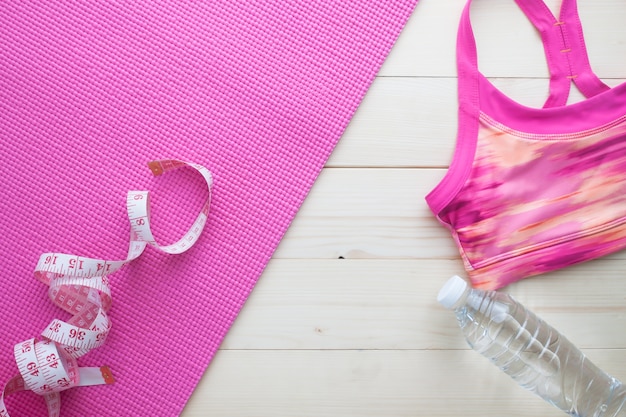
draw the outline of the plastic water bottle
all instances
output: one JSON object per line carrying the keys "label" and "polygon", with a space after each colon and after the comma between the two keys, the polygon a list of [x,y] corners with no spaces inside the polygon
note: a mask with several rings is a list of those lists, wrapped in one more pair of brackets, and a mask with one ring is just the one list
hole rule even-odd
{"label": "plastic water bottle", "polygon": [[447,308],[454,310],[459,324],[470,347],[482,354],[521,385],[572,416],[583,417],[626,417],[626,387],[618,380],[604,372],[588,360],[582,352],[556,330],[543,321],[506,293],[473,289],[462,278],[455,276],[450,279],[439,292],[438,301]]}

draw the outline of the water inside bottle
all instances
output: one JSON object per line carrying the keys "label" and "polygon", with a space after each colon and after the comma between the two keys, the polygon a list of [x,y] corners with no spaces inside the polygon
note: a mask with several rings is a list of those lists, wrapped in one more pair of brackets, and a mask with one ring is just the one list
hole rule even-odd
{"label": "water inside bottle", "polygon": [[469,300],[460,315],[465,315],[465,331],[471,346],[477,351],[485,356],[525,388],[537,394],[552,404],[574,416],[606,417],[626,414],[623,406],[626,393],[621,383],[603,372],[587,359],[584,354],[568,340],[536,316],[517,304],[500,303],[488,297],[480,296],[478,300]]}
{"label": "water inside bottle", "polygon": [[[475,327],[473,331],[478,333],[472,337],[474,349],[486,356],[495,364],[516,380],[522,386],[543,395],[551,397],[559,396],[561,389],[561,381],[557,378],[561,369],[560,359],[556,352],[559,344],[559,334],[553,334],[548,327],[537,325],[534,318],[524,314],[518,318],[521,312],[505,309],[492,300],[481,298],[479,308],[475,311],[478,317],[474,318]],[[478,304],[474,301],[467,304]],[[534,329],[532,334],[528,329]]]}

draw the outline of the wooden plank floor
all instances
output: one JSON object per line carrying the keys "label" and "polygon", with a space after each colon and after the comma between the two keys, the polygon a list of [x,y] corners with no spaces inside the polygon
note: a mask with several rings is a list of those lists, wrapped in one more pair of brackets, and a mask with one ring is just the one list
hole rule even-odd
{"label": "wooden plank floor", "polygon": [[[416,10],[239,317],[185,409],[183,416],[251,417],[412,416],[480,417],[499,416],[560,416],[564,414],[520,387],[466,345],[452,315],[436,304],[436,292],[451,274],[464,274],[458,254],[447,231],[436,222],[424,203],[424,195],[442,178],[453,152],[457,121],[455,50],[456,26],[465,0],[420,0]],[[622,253],[512,285],[505,288],[584,350],[591,360],[616,377],[626,382],[626,253]],[[472,9],[482,71],[516,101],[539,108],[547,94],[547,71],[539,38],[513,1],[476,0]],[[611,86],[626,79],[626,8],[621,0],[578,0],[593,68]],[[558,9],[559,0],[548,0],[550,9]]]}

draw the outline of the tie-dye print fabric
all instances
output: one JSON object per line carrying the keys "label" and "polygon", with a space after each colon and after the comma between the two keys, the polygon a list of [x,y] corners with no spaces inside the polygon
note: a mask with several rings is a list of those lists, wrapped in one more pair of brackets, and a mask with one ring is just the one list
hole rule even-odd
{"label": "tie-dye print fabric", "polygon": [[577,134],[557,135],[528,134],[510,129],[482,114],[475,156],[469,177],[454,199],[439,214],[439,219],[451,226],[473,285],[485,288],[498,288],[523,277],[539,274],[598,257],[626,247],[626,132],[626,121],[621,121]]}
{"label": "tie-dye print fabric", "polygon": [[[457,42],[459,85],[459,130],[454,158],[445,177],[426,198],[430,208],[440,221],[452,232],[473,285],[485,289],[497,289],[521,279],[603,256],[626,247],[626,82],[611,89],[593,73],[589,64],[575,0],[563,0],[558,18],[539,0],[514,0],[541,34],[546,51],[550,73],[549,96],[543,109],[526,107],[508,98],[479,72],[476,47],[470,21],[470,0],[468,1],[461,19]],[[587,99],[571,105],[566,104],[571,85],[575,84]]]}

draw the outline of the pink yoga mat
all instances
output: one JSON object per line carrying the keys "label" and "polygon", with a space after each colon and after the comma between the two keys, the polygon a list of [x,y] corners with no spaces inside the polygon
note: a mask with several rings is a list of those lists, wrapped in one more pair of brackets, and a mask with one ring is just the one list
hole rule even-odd
{"label": "pink yoga mat", "polygon": [[[110,277],[113,292],[112,331],[105,345],[80,359],[81,366],[110,365],[117,381],[114,385],[74,388],[62,394],[62,416],[173,416],[180,413],[358,105],[418,0],[342,0],[176,1],[86,2],[5,0],[0,6],[0,246],[4,272],[0,281],[0,376],[3,383],[17,372],[12,353],[14,344],[38,335],[53,318],[69,319],[47,299],[47,288],[33,278],[32,272],[41,252],[62,252],[107,259],[125,259],[129,230],[125,212],[126,191],[145,188],[152,192],[152,218],[155,237],[164,244],[174,242],[192,222],[207,194],[201,177],[188,168],[154,178],[145,165],[151,159],[176,158],[205,165],[214,175],[213,203],[206,230],[195,247],[181,256],[169,256],[150,249],[132,265]],[[28,392],[8,397],[11,416],[45,416],[44,400]]]}

